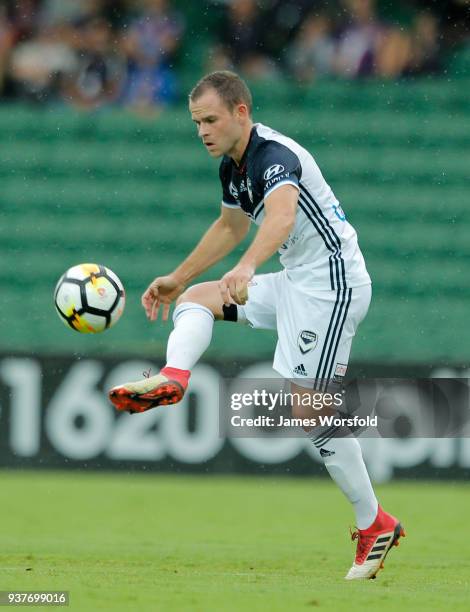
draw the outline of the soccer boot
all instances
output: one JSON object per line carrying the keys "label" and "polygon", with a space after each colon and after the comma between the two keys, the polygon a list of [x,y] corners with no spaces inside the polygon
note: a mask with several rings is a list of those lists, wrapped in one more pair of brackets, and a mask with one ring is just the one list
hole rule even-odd
{"label": "soccer boot", "polygon": [[374,522],[369,528],[351,533],[352,540],[358,539],[355,560],[351,568],[345,577],[347,580],[362,579],[375,579],[379,570],[383,568],[384,560],[392,546],[398,546],[400,537],[404,537],[405,533],[403,528],[398,520],[394,517],[386,512],[379,506],[377,516]]}
{"label": "soccer boot", "polygon": [[157,375],[145,378],[139,381],[126,383],[112,388],[109,392],[109,398],[118,411],[126,411],[132,413],[140,413],[155,407],[163,405],[174,404],[182,400],[187,387],[190,375],[190,371],[177,369],[178,368],[165,367]]}

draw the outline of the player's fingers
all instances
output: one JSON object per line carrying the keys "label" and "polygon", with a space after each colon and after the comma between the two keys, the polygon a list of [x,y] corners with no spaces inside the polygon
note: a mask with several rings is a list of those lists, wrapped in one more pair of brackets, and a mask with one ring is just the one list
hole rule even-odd
{"label": "player's fingers", "polygon": [[153,306],[153,308],[151,318],[150,320],[152,321],[156,321],[158,319],[160,308],[160,303],[157,303],[159,304]]}
{"label": "player's fingers", "polygon": [[149,298],[149,291],[148,289],[142,294],[141,299],[141,303],[145,310],[146,308],[147,310]]}
{"label": "player's fingers", "polygon": [[237,281],[234,279],[229,282],[229,289],[231,298],[238,304],[241,304],[238,294],[237,289]]}
{"label": "player's fingers", "polygon": [[230,295],[229,290],[227,284],[225,280],[221,280],[219,283],[219,289],[223,303],[227,305],[230,303]]}
{"label": "player's fingers", "polygon": [[150,319],[152,311],[153,303],[153,301],[152,300],[148,300],[144,305],[145,312],[148,319]]}
{"label": "player's fingers", "polygon": [[142,305],[145,311],[145,313],[148,319],[150,316],[150,306],[148,300],[145,300],[143,296],[142,299]]}
{"label": "player's fingers", "polygon": [[248,295],[246,282],[244,281],[238,281],[236,284],[236,291],[237,297],[239,301],[237,302],[241,305],[244,305],[246,303]]}
{"label": "player's fingers", "polygon": [[159,297],[158,291],[158,287],[154,288],[151,284],[147,289],[142,296],[141,300],[142,304],[145,309],[150,308],[155,299]]}
{"label": "player's fingers", "polygon": [[170,303],[165,303],[164,305],[163,303],[162,319],[163,321],[167,321],[168,319],[170,308]]}
{"label": "player's fingers", "polygon": [[157,297],[153,302],[150,309],[150,317],[149,317],[151,321],[155,321],[157,319],[160,305],[160,301]]}

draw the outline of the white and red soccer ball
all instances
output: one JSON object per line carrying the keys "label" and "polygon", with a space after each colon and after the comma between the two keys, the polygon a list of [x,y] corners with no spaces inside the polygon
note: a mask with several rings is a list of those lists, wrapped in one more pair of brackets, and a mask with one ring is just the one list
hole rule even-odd
{"label": "white and red soccer ball", "polygon": [[125,304],[125,293],[123,285],[117,275],[108,268],[99,264],[91,264],[87,263],[74,266],[67,270],[58,281],[54,295],[55,306],[59,316],[65,325],[81,333],[99,333],[113,326],[122,315]]}

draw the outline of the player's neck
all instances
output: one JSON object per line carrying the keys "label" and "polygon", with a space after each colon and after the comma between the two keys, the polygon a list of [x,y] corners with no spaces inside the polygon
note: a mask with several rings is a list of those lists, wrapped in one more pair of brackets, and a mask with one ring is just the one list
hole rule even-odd
{"label": "player's neck", "polygon": [[244,155],[250,141],[253,124],[251,121],[246,127],[240,139],[238,140],[233,149],[229,154],[238,166],[240,163]]}

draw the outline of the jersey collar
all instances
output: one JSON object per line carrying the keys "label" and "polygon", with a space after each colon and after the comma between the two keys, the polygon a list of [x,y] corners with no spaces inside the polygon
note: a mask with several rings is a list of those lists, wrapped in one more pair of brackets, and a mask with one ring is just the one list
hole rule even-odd
{"label": "jersey collar", "polygon": [[246,147],[239,164],[237,165],[235,161],[231,157],[232,164],[235,169],[239,174],[243,174],[246,169],[246,160],[247,156],[253,137],[256,128],[256,124],[254,124],[251,130],[249,140]]}

